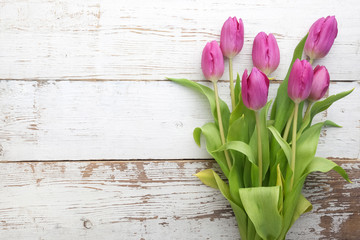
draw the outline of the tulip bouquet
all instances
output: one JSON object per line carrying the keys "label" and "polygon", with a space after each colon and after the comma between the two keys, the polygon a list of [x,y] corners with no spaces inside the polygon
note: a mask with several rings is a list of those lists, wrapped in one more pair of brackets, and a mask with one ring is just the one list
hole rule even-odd
{"label": "tulip bouquet", "polygon": [[[284,239],[290,228],[300,215],[311,210],[313,206],[301,193],[305,180],[309,173],[316,171],[327,172],[333,169],[350,182],[345,171],[331,160],[315,156],[321,129],[325,126],[340,127],[335,123],[329,120],[315,124],[311,123],[315,115],[327,109],[334,102],[348,95],[352,90],[330,96],[322,100],[329,87],[330,76],[325,66],[317,66],[313,69],[313,61],[327,55],[337,35],[337,23],[335,17],[320,18],[311,27],[308,33],[296,47],[288,72],[278,89],[274,101],[268,101],[269,75],[278,67],[280,60],[279,49],[274,35],[261,32],[255,37],[252,51],[253,67],[250,73],[245,69],[241,81],[238,75],[234,86],[232,59],[241,51],[244,41],[244,29],[242,20],[234,17],[225,22],[221,31],[220,45],[215,41],[206,44],[202,54],[201,67],[205,78],[213,83],[214,90],[203,85],[186,79],[169,79],[175,82],[191,88],[204,95],[208,99],[214,120],[194,130],[193,135],[195,141],[200,147],[200,135],[205,137],[207,150],[219,165],[223,173],[221,178],[213,169],[203,170],[195,175],[205,184],[219,190],[229,202],[235,214],[241,239]],[[231,107],[231,113],[226,103],[219,98],[217,83],[224,71],[224,57],[229,59]],[[304,51],[306,56],[302,60]]]}

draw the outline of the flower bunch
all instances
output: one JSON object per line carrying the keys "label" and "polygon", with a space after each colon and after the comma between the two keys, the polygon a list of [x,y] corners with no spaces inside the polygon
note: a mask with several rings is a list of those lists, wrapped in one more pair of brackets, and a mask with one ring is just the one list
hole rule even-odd
{"label": "flower bunch", "polygon": [[[350,94],[351,90],[334,95],[320,101],[328,90],[330,79],[329,71],[323,66],[312,66],[314,60],[325,57],[330,50],[337,35],[337,23],[335,17],[320,18],[311,27],[308,34],[303,38],[295,49],[288,73],[280,85],[274,101],[268,101],[269,75],[276,70],[280,62],[280,52],[275,36],[261,32],[254,39],[252,51],[253,69],[249,72],[245,68],[241,81],[238,74],[234,87],[232,59],[241,52],[244,42],[244,28],[242,20],[235,17],[227,20],[221,29],[220,45],[215,41],[206,44],[202,54],[201,67],[205,78],[213,83],[214,90],[187,79],[169,79],[175,82],[194,89],[207,97],[214,120],[195,130],[193,134],[195,142],[200,146],[201,134],[205,137],[207,150],[219,165],[226,180],[221,179],[218,174],[211,169],[203,170],[195,175],[205,184],[219,190],[229,202],[235,214],[239,229],[241,239],[285,239],[287,232],[300,215],[311,210],[313,206],[301,193],[305,180],[309,173],[316,171],[327,172],[333,169],[350,182],[345,171],[331,160],[315,156],[321,129],[325,126],[340,127],[335,122],[327,121],[311,124],[314,116],[330,107],[332,103]],[[224,73],[224,57],[229,59],[230,90],[232,110],[219,97],[217,83]]]}

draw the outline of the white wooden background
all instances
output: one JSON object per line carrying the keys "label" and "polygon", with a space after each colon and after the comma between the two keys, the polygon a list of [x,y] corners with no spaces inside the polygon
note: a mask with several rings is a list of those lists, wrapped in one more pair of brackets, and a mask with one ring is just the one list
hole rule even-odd
{"label": "white wooden background", "polygon": [[[206,168],[219,169],[203,148],[199,149],[192,140],[192,130],[212,119],[205,99],[193,92],[166,80],[165,77],[184,77],[197,81],[203,81],[200,66],[201,51],[207,41],[218,40],[222,24],[230,16],[242,17],[245,27],[245,46],[233,63],[237,73],[251,67],[251,51],[253,38],[260,30],[276,35],[281,54],[280,66],[273,76],[280,80],[285,76],[294,48],[315,20],[322,16],[337,15],[339,34],[328,56],[317,63],[326,65],[331,75],[330,95],[355,87],[351,95],[335,104],[317,120],[328,118],[344,127],[340,129],[324,129],[319,145],[318,155],[331,158],[346,169],[354,183],[348,185],[336,174],[314,174],[309,178],[304,192],[315,206],[313,212],[303,216],[290,231],[287,239],[359,239],[360,205],[360,84],[360,4],[358,0],[340,1],[290,1],[286,0],[266,1],[243,0],[239,1],[201,0],[168,1],[164,0],[100,1],[0,0],[0,239],[238,239],[239,235],[234,217],[225,199],[216,191],[201,184],[192,174]],[[226,70],[220,85],[220,95],[228,102],[228,75]],[[270,97],[274,96],[279,80],[271,85]]]}

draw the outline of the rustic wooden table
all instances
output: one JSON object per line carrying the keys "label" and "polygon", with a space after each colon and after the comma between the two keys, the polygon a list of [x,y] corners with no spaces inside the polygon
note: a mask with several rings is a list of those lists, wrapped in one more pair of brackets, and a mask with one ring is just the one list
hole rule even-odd
{"label": "rustic wooden table", "polygon": [[[281,52],[281,64],[273,76],[277,79],[284,78],[294,48],[314,21],[322,16],[336,15],[339,26],[339,34],[328,56],[317,63],[327,66],[331,76],[330,95],[355,87],[351,95],[335,104],[317,120],[328,118],[344,127],[340,129],[327,128],[323,130],[317,155],[331,158],[348,171],[354,184],[347,184],[338,174],[314,174],[308,179],[304,192],[314,206],[314,210],[300,218],[288,235],[288,239],[360,239],[360,159],[360,81],[360,5],[357,0],[343,1],[311,0],[295,1],[221,1],[217,0],[193,1],[140,0],[136,1],[84,1],[17,0],[0,2],[0,239],[239,239],[235,218],[226,200],[216,191],[202,184],[192,175],[201,169],[217,167],[204,148],[198,149],[192,138],[192,129],[212,119],[205,99],[189,90],[165,80],[165,77],[184,77],[198,81],[203,80],[200,67],[201,50],[207,41],[218,40],[221,27],[227,17],[235,15],[243,19],[245,27],[245,46],[234,62],[235,70],[239,72],[251,67],[251,50],[253,38],[259,31],[272,32],[276,36]],[[227,72],[220,84],[220,96],[229,102]],[[274,96],[279,80],[271,85],[270,97]]]}

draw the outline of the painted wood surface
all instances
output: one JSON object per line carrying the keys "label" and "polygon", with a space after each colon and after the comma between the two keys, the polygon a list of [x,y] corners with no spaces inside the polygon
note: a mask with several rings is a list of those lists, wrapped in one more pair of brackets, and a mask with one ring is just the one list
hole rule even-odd
{"label": "painted wood surface", "polygon": [[[206,151],[205,147],[198,148],[192,137],[192,132],[195,127],[201,126],[212,119],[207,100],[202,96],[190,90],[171,82],[138,82],[108,81],[104,82],[54,81],[0,81],[0,88],[0,127],[1,161],[41,160],[72,160],[103,159],[195,159],[210,158]],[[354,158],[359,158],[360,132],[360,100],[359,96],[360,88],[359,83],[342,83],[338,82],[331,84],[330,95],[356,87],[352,94],[336,103],[326,112],[319,117],[317,121],[328,119],[334,121],[343,126],[343,128],[327,128],[323,131],[319,145],[318,155],[323,157]],[[220,94],[229,102],[228,83],[220,83]],[[270,97],[274,96],[278,84],[273,84],[270,91]]]}
{"label": "painted wood surface", "polygon": [[[357,0],[350,0],[345,3],[325,0],[315,2],[311,0],[297,1],[280,0],[276,1],[255,1],[251,0],[235,1],[220,1],[216,0],[198,1],[188,0],[175,2],[166,0],[110,1],[81,1],[65,0],[61,1],[35,0],[27,1],[0,1],[0,79],[38,79],[42,80],[59,79],[154,80],[163,80],[166,76],[185,77],[195,80],[203,79],[200,69],[200,62],[201,51],[206,42],[212,40],[219,40],[220,28],[227,17],[235,15],[243,19],[245,26],[245,45],[239,57],[235,58],[234,65],[238,72],[251,66],[251,51],[253,38],[259,31],[274,32],[281,50],[281,61],[279,69],[274,73],[274,77],[281,79],[285,76],[294,48],[299,40],[304,36],[314,21],[323,16],[336,15],[339,23],[339,34],[331,51],[327,57],[319,62],[326,65],[332,74],[333,80],[358,80],[360,70],[355,63],[360,61],[360,30],[356,26],[360,26],[360,6]],[[222,79],[228,79],[227,72]]]}
{"label": "painted wood surface", "polygon": [[[218,191],[202,184],[193,174],[202,169],[213,168],[220,170],[212,160],[186,161],[135,161],[45,162],[0,163],[0,239],[159,239],[202,239],[239,239],[236,222],[229,205]],[[300,218],[288,235],[287,239],[358,239],[360,232],[358,225],[360,218],[360,199],[359,190],[360,178],[359,161],[336,161],[347,170],[353,183],[348,183],[335,172],[326,175],[322,173],[311,175],[308,180],[304,192],[314,206],[314,210]]]}
{"label": "painted wood surface", "polygon": [[[235,72],[240,72],[251,67],[251,51],[253,38],[260,31],[275,34],[281,51],[281,64],[273,76],[280,81],[285,76],[294,48],[317,18],[336,14],[339,26],[339,34],[328,56],[314,63],[325,65],[330,73],[332,82],[329,95],[355,88],[353,93],[319,116],[316,121],[329,119],[343,126],[339,129],[327,128],[322,131],[317,156],[333,158],[347,170],[354,183],[349,185],[335,173],[311,175],[303,192],[314,205],[314,210],[300,219],[291,230],[286,239],[359,239],[360,205],[360,96],[360,28],[360,4],[355,0],[345,1],[312,0],[294,1],[258,1],[248,0],[227,2],[215,0],[201,1],[190,0],[178,1],[155,0],[121,1],[98,1],[0,0],[0,239],[151,239],[235,239],[239,238],[235,220],[229,206],[220,193],[202,184],[192,174],[207,168],[219,169],[203,148],[198,148],[192,138],[192,129],[212,120],[206,98],[168,81],[164,77],[185,77],[205,84],[200,67],[201,50],[207,41],[218,40],[222,24],[228,16],[242,17],[245,27],[245,45],[240,55],[234,61]],[[228,74],[226,70],[220,84],[220,96],[229,103]],[[270,88],[270,98],[274,97],[279,81],[275,81]]]}

